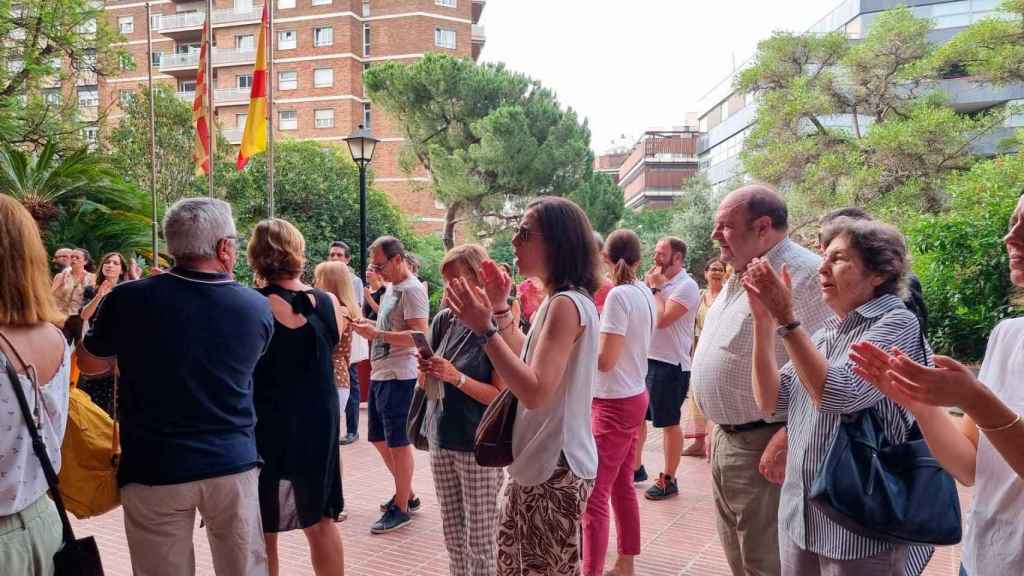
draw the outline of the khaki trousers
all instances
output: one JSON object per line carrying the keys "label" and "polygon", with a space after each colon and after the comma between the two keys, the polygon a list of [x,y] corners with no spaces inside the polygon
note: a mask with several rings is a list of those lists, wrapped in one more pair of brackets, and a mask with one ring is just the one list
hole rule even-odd
{"label": "khaki trousers", "polygon": [[719,536],[733,576],[779,576],[780,564],[778,533],[778,512],[781,489],[762,476],[757,469],[765,446],[783,424],[778,424],[743,432],[727,433],[716,427],[713,437],[712,475]]}
{"label": "khaki trousers", "polygon": [[265,576],[268,572],[257,490],[259,469],[255,468],[245,472],[178,484],[156,486],[129,484],[121,489],[126,534],[134,576],[193,576],[196,572],[193,533],[197,509],[205,522],[215,571],[218,576]]}

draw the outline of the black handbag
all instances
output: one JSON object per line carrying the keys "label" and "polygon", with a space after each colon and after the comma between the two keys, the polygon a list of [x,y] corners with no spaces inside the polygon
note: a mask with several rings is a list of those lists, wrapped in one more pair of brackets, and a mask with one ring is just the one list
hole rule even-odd
{"label": "black handbag", "polygon": [[410,409],[407,421],[407,435],[412,445],[417,449],[423,451],[429,451],[429,441],[422,433],[422,429],[427,406],[427,397],[424,389],[416,385],[414,390],[414,394],[410,404]]}
{"label": "black handbag", "polygon": [[[49,493],[55,504],[61,519],[63,532],[61,549],[54,556],[55,576],[103,576],[104,574],[97,544],[93,536],[76,540],[58,486],[58,477],[48,456],[31,411],[16,372],[10,360],[0,353],[0,357],[5,362],[7,375],[14,390],[24,419],[32,440],[33,449],[41,465],[49,487]],[[14,354],[22,365],[34,388],[38,389],[34,368],[30,368],[8,339],[4,337]]]}
{"label": "black handbag", "polygon": [[869,408],[850,415],[844,415],[834,440],[828,451],[811,489],[810,500],[832,520],[852,532],[866,537],[907,544],[952,545],[961,542],[962,532],[961,509],[955,481],[931,453],[916,422],[911,428],[906,441],[899,443],[889,442],[876,409]]}

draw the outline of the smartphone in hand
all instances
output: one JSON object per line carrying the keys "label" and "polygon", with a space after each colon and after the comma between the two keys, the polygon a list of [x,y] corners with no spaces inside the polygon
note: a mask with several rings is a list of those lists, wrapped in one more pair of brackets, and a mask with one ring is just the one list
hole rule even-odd
{"label": "smartphone in hand", "polygon": [[427,359],[433,356],[432,350],[423,332],[412,332],[411,335],[419,354],[422,359]]}

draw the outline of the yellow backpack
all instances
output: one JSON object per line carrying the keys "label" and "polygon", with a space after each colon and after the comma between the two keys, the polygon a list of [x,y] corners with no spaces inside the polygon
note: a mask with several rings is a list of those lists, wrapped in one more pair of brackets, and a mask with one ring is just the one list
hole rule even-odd
{"label": "yellow backpack", "polygon": [[[70,389],[67,427],[61,449],[61,466],[58,486],[67,510],[81,519],[99,515],[116,508],[120,503],[117,479],[117,469],[120,453],[118,422],[92,401],[88,394],[76,387]],[[116,417],[117,380],[115,375],[114,394],[114,409]]]}

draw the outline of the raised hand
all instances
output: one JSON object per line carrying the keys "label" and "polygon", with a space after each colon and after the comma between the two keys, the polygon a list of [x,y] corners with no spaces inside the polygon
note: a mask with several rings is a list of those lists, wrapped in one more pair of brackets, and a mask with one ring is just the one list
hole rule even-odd
{"label": "raised hand", "polygon": [[[881,393],[895,402],[913,412],[914,412],[923,406],[913,398],[907,395],[902,388],[896,385],[890,375],[891,369],[890,362],[894,357],[871,342],[859,342],[852,345],[849,357],[854,364],[852,371],[866,381],[877,388]],[[897,348],[893,353],[899,353]]]}
{"label": "raised hand", "polygon": [[462,278],[456,278],[449,283],[445,290],[445,296],[453,313],[475,333],[480,334],[486,331],[491,326],[493,311],[489,297],[482,288],[471,286]]}
{"label": "raised hand", "polygon": [[492,310],[503,310],[507,308],[508,298],[511,292],[512,284],[512,279],[505,271],[492,260],[486,260],[481,264],[480,275],[481,281]]}
{"label": "raised hand", "polygon": [[792,283],[788,268],[785,264],[781,267],[781,275],[776,274],[767,260],[760,258],[755,258],[750,264],[743,276],[742,282],[748,293],[753,292],[770,315],[780,324],[787,324],[795,321],[792,299]]}
{"label": "raised hand", "polygon": [[662,289],[667,282],[667,280],[660,266],[654,266],[649,269],[645,275],[645,282],[649,288],[653,288]]}
{"label": "raised hand", "polygon": [[949,357],[940,355],[933,355],[934,368],[922,366],[898,350],[889,361],[890,367],[889,375],[895,386],[911,400],[926,405],[943,407],[962,406],[977,395],[977,390],[983,386],[968,368]]}

